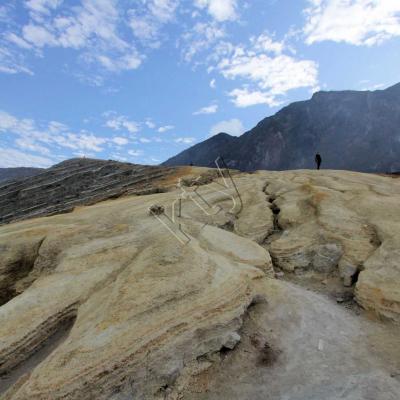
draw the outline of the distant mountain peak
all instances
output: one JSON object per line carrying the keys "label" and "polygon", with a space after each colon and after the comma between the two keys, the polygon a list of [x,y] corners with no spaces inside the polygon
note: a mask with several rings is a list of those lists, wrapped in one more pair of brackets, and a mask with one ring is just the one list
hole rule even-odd
{"label": "distant mountain peak", "polygon": [[239,137],[231,136],[225,133],[220,133],[188,149],[166,161],[164,165],[183,165],[192,164],[200,166],[212,166],[215,159],[221,154],[230,167],[246,171],[261,169],[277,170],[315,168],[314,158],[317,151],[322,155],[322,168],[378,172],[391,172],[400,171],[400,82],[384,90],[366,91],[343,90],[339,91],[320,91],[313,94],[311,99],[290,104],[274,115],[259,122],[256,127]]}
{"label": "distant mountain peak", "polygon": [[400,82],[398,83],[397,83],[391,86],[384,90],[388,91],[392,91],[391,92],[395,91],[399,93],[400,93]]}
{"label": "distant mountain peak", "polygon": [[232,137],[232,135],[230,135],[227,133],[223,132],[219,132],[218,134],[212,136],[215,137],[225,137],[229,136],[227,137]]}
{"label": "distant mountain peak", "polygon": [[40,168],[20,167],[16,167],[14,168],[0,168],[0,182],[2,182],[10,180],[18,180],[26,178],[31,177],[40,173],[44,170]]}

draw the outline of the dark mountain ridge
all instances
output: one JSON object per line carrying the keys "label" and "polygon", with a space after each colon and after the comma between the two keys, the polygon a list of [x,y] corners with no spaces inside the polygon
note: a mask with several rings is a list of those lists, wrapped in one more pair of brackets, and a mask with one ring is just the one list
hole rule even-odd
{"label": "dark mountain ridge", "polygon": [[315,93],[310,100],[295,102],[285,107],[274,115],[266,118],[258,123],[254,128],[239,137],[235,137],[222,133],[195,145],[163,163],[168,166],[193,164],[200,166],[215,166],[214,162],[218,155],[223,156],[228,166],[245,171],[261,169],[278,170],[314,168],[314,156],[318,151],[322,156],[322,164],[323,168],[345,169],[368,172],[392,172],[400,170],[400,83],[385,90],[369,91],[323,91]]}
{"label": "dark mountain ridge", "polygon": [[40,168],[22,167],[17,167],[15,168],[0,168],[0,182],[6,181],[9,180],[15,180],[30,177],[38,174],[45,170]]}
{"label": "dark mountain ridge", "polygon": [[72,211],[76,206],[94,204],[98,202],[128,194],[146,194],[160,191],[158,184],[159,180],[172,174],[176,169],[157,166],[147,166],[108,160],[78,158],[64,161],[40,172],[34,176],[27,178],[15,180],[8,180],[0,183],[0,224],[7,223],[23,219],[55,214]]}

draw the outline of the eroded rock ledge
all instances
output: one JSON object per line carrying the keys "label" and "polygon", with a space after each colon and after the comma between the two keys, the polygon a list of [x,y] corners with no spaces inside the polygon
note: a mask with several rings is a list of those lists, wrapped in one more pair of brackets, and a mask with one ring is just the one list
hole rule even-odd
{"label": "eroded rock ledge", "polygon": [[[251,388],[232,391],[207,376],[226,360],[237,360],[238,381],[246,376],[250,360],[258,360],[267,345],[280,356],[273,360],[285,370],[292,369],[290,358],[302,342],[308,351],[323,351],[329,366],[335,370],[342,365],[336,354],[346,353],[346,361],[358,377],[373,367],[378,385],[385,386],[390,396],[400,387],[389,371],[397,372],[396,355],[370,355],[367,340],[359,352],[349,352],[361,331],[387,338],[373,325],[353,321],[345,311],[325,298],[272,278],[278,270],[287,274],[308,273],[316,280],[331,279],[350,288],[360,306],[393,323],[393,330],[400,321],[400,270],[399,265],[400,201],[400,181],[373,175],[333,171],[298,171],[294,172],[263,172],[235,175],[234,180],[241,195],[241,204],[231,200],[232,188],[222,188],[218,182],[205,183],[199,190],[198,204],[189,196],[196,196],[187,189],[179,217],[172,226],[172,207],[182,193],[182,189],[141,197],[132,196],[77,209],[71,213],[5,225],[0,228],[0,284],[6,294],[0,307],[0,372],[7,373],[38,351],[66,320],[74,319],[73,326],[65,340],[35,368],[22,376],[2,397],[6,399],[102,399],[123,400],[133,396],[139,399],[189,399],[228,398],[259,397]],[[260,398],[265,398],[270,383],[265,372],[255,379]],[[155,204],[162,205],[167,215],[149,216],[149,208]],[[328,335],[335,323],[341,327],[342,341]],[[319,358],[314,354],[309,374],[318,375]],[[211,384],[192,387],[193,379],[204,379],[204,373]],[[179,241],[179,226],[190,239],[186,244]],[[341,388],[352,376],[348,372],[340,375]],[[329,395],[338,397],[339,390],[333,383]],[[359,356],[365,363],[358,369]],[[302,380],[308,388],[305,371]],[[276,388],[274,399],[281,398]],[[255,303],[263,305],[253,308],[248,306]]]}

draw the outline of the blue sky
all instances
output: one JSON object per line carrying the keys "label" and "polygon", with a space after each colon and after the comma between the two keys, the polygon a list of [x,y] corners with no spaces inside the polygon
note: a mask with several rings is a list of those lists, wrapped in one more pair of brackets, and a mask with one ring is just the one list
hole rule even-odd
{"label": "blue sky", "polygon": [[0,167],[25,166],[48,166],[68,158],[83,156],[150,164],[156,164],[222,130],[236,136],[251,128],[264,117],[271,115],[290,102],[307,99],[316,91],[345,89],[366,90],[382,89],[400,81],[400,0],[79,0],[22,0],[0,2]]}

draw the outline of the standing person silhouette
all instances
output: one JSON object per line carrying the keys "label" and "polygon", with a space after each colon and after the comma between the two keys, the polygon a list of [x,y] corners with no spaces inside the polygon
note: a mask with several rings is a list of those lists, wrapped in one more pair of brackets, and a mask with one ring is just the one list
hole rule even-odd
{"label": "standing person silhouette", "polygon": [[322,159],[319,153],[317,153],[315,157],[315,161],[317,165],[317,169],[319,170],[321,165]]}

